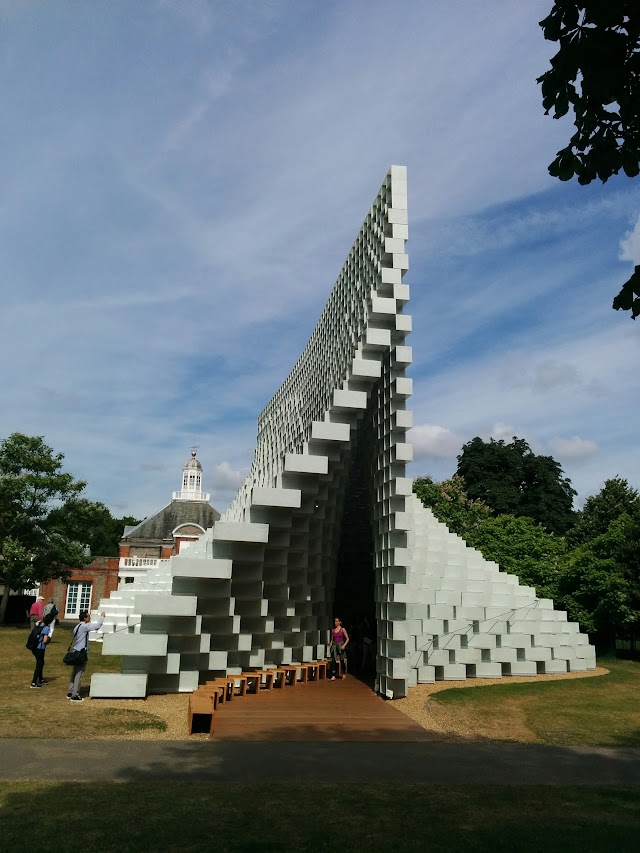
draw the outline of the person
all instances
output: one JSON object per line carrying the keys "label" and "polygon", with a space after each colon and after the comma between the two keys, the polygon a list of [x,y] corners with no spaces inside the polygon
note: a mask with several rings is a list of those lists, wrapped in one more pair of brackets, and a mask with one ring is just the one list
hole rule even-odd
{"label": "person", "polygon": [[30,688],[41,688],[45,682],[43,678],[43,673],[46,647],[50,641],[50,625],[53,620],[52,615],[47,615],[43,620],[40,632],[37,647],[31,650],[36,660],[36,663]]}
{"label": "person", "polygon": [[44,600],[42,596],[38,596],[36,600],[32,605],[28,613],[30,624],[30,628],[33,629],[37,623],[43,621],[43,602]]}
{"label": "person", "polygon": [[[334,617],[334,626],[331,632],[330,644],[329,648],[331,659],[337,667],[337,671],[341,678],[345,678],[347,670],[346,648],[349,642],[349,636],[346,630],[343,626],[339,617]],[[335,680],[336,675],[332,673],[331,680]]]}
{"label": "person", "polygon": [[361,662],[362,672],[365,673],[369,670],[373,660],[374,645],[373,644],[373,631],[369,619],[365,614],[360,625],[360,629],[362,636],[362,655]]}
{"label": "person", "polygon": [[56,619],[59,611],[52,597],[44,607],[43,612],[43,617],[44,617],[50,614],[53,618],[50,626],[51,630],[50,636],[52,636],[55,629],[56,623]]}
{"label": "person", "polygon": [[[104,621],[104,611],[96,622],[90,622],[90,615],[88,611],[82,611],[79,616],[79,622],[75,627],[73,633],[72,648],[77,651],[85,650],[88,657],[88,637],[89,633],[100,629]],[[78,702],[84,700],[79,694],[81,681],[87,665],[87,659],[84,662],[73,667],[70,679],[67,695],[67,699]]]}

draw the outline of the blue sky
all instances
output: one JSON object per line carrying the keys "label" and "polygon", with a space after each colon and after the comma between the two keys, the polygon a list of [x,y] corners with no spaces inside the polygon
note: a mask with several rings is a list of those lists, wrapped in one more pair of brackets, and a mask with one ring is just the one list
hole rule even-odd
{"label": "blue sky", "polygon": [[640,257],[640,183],[624,178],[584,188],[550,179],[546,167],[571,133],[571,123],[544,117],[535,78],[545,71],[554,46],[543,41],[537,22],[546,15],[552,1],[353,2],[166,0],[64,2],[0,0],[3,125],[0,208],[0,436],[16,430],[40,435],[65,456],[67,469],[88,481],[87,496],[107,503],[115,513],[145,516],[162,506],[179,485],[181,466],[196,442],[213,504],[224,510],[252,461],[258,413],[289,373],[313,327],[389,164],[407,164],[409,177],[410,268],[415,423],[413,474],[451,475],[462,444],[475,436],[520,437],[559,460],[583,499],[616,474],[640,488],[637,426],[640,421],[640,326],[609,306]]}

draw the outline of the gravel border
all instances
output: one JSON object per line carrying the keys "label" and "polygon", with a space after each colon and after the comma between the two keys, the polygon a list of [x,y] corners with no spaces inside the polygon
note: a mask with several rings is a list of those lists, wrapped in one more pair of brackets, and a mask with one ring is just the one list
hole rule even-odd
{"label": "gravel border", "polygon": [[[441,691],[454,688],[474,688],[495,685],[515,683],[533,683],[595,677],[609,674],[609,670],[602,666],[590,671],[532,676],[507,676],[495,679],[478,678],[454,681],[450,680],[418,685],[409,689],[407,697],[394,701],[393,706],[422,726],[425,730],[447,736],[452,739],[477,740],[486,740],[488,735],[477,730],[469,721],[464,713],[448,704],[433,703],[429,700],[432,695]],[[494,739],[509,740],[533,740],[523,721],[520,731],[503,731]]]}

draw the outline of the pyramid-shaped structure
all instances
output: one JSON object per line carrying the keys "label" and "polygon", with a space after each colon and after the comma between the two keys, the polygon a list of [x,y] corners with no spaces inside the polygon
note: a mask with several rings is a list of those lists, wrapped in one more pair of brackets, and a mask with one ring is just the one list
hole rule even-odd
{"label": "pyramid-shaped structure", "polygon": [[560,611],[452,534],[415,496],[405,469],[413,454],[405,435],[413,424],[409,404],[413,381],[405,375],[413,357],[405,339],[411,330],[405,244],[408,237],[406,168],[392,166],[375,198],[310,339],[288,377],[259,417],[257,445],[251,471],[227,513],[196,543],[170,560],[145,584],[131,584],[99,605],[108,611],[102,653],[123,655],[123,673],[93,675],[91,696],[143,696],[150,692],[191,691],[205,678],[324,657],[337,585],[358,563],[368,563],[377,622],[377,689],[389,698],[405,696],[408,687],[422,681],[575,671],[595,668],[595,653],[585,634]]}

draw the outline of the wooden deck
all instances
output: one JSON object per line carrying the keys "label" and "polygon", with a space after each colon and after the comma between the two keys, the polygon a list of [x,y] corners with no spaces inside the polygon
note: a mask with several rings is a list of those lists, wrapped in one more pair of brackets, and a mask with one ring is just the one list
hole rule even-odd
{"label": "wooden deck", "polygon": [[278,689],[256,696],[236,698],[219,709],[215,716],[215,729],[214,740],[253,741],[314,741],[419,742],[441,740],[437,735],[427,732],[411,719],[393,707],[393,703],[377,696],[369,686],[351,675],[344,680],[326,681]]}

